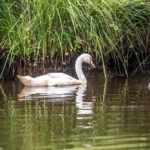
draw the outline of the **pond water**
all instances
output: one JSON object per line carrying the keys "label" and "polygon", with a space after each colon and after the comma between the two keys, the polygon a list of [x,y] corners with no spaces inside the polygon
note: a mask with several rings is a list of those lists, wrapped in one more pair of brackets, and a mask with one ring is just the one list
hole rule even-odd
{"label": "pond water", "polygon": [[150,81],[150,77],[141,75],[127,79],[110,76],[106,82],[101,74],[97,74],[88,75],[88,85],[86,86],[73,87],[39,88],[24,88],[18,80],[14,82],[1,82],[0,85],[0,150],[12,150],[23,149],[27,150],[38,149],[45,149],[56,150],[54,149],[67,150],[100,150],[141,149],[150,149],[150,91],[148,88],[148,82]]}

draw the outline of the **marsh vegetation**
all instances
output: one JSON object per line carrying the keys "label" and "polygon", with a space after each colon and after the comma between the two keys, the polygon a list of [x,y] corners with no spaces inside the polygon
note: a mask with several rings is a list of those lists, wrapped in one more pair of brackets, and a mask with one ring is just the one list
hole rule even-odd
{"label": "marsh vegetation", "polygon": [[30,69],[42,68],[41,72],[44,72],[46,67],[49,66],[56,70],[57,66],[63,67],[69,65],[79,53],[86,52],[90,53],[94,56],[96,65],[103,70],[105,77],[106,77],[107,68],[109,67],[121,72],[127,76],[130,72],[135,73],[139,71],[143,72],[146,68],[146,65],[150,63],[150,10],[150,4],[149,0],[103,0],[55,0],[51,1],[47,0],[42,1],[40,0],[26,0],[22,1],[4,0],[0,0],[0,67],[1,77],[7,77],[11,78],[15,76],[15,74],[19,72],[19,68],[32,68]]}

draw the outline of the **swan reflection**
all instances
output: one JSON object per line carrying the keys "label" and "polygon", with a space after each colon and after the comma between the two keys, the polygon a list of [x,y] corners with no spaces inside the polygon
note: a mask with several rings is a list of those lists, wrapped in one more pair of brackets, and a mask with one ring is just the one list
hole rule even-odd
{"label": "swan reflection", "polygon": [[42,98],[55,99],[59,98],[62,99],[68,98],[74,96],[75,96],[75,94],[78,88],[78,86],[62,86],[58,87],[24,87],[18,95],[18,100],[31,100],[36,98],[37,99],[44,99]]}
{"label": "swan reflection", "polygon": [[[77,122],[76,123],[78,128],[92,128],[91,122],[92,118],[93,110],[93,101],[90,101],[86,100],[86,94],[87,86],[85,85],[75,85],[77,86],[72,86],[54,87],[24,87],[18,96],[18,99],[21,100],[31,100],[36,99],[45,100],[46,97],[46,101],[55,102],[62,102],[68,100],[75,99],[76,115]],[[84,120],[84,123],[81,123],[81,120]]]}
{"label": "swan reflection", "polygon": [[79,85],[78,91],[76,93],[76,106],[77,110],[76,115],[76,127],[82,129],[92,129],[93,127],[92,123],[93,117],[93,101],[89,100],[91,101],[86,100],[86,93],[87,87],[85,85],[81,85],[80,87]]}
{"label": "swan reflection", "polygon": [[85,93],[87,89],[87,86],[85,85],[80,85],[76,93],[76,106],[78,109],[78,110],[77,114],[80,115],[87,114],[91,114],[92,112],[92,108],[93,102],[89,101],[88,102],[84,100],[86,95],[86,93]]}

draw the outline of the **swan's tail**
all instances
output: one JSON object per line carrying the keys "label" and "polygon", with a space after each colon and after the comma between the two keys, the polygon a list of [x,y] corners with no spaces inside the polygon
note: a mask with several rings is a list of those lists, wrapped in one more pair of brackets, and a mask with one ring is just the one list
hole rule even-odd
{"label": "swan's tail", "polygon": [[24,84],[26,86],[30,86],[31,82],[31,80],[29,76],[23,76],[17,75],[17,76],[23,85]]}
{"label": "swan's tail", "polygon": [[17,76],[21,81],[25,79],[25,77],[20,75],[17,75]]}

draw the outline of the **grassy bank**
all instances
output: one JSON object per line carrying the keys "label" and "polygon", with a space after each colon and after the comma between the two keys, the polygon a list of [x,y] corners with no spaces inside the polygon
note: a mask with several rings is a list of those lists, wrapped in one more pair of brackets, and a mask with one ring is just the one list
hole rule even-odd
{"label": "grassy bank", "polygon": [[72,55],[82,51],[91,53],[96,56],[95,61],[100,63],[103,69],[105,76],[106,74],[107,66],[111,66],[123,71],[127,76],[130,68],[135,71],[140,69],[142,71],[144,65],[150,62],[149,58],[150,50],[150,2],[145,0],[85,0],[55,0],[51,1],[47,0],[42,1],[40,0],[30,0],[18,1],[8,0],[10,1],[0,0],[0,62],[1,78],[4,72],[17,64],[21,59],[25,65],[28,60],[32,59],[32,64],[35,68],[40,60],[44,64],[48,55],[51,61],[59,56],[61,62],[64,62],[64,57]]}

